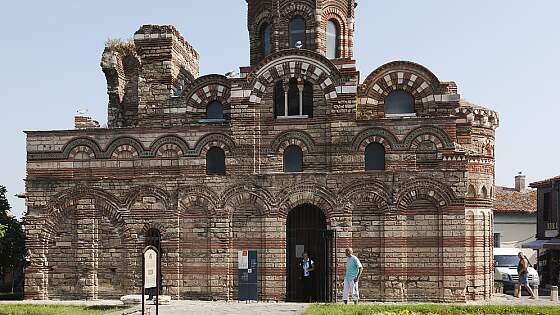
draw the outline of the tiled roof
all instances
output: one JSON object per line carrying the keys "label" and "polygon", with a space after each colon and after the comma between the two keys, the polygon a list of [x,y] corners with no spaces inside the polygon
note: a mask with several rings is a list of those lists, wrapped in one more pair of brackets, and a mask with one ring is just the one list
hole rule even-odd
{"label": "tiled roof", "polygon": [[552,183],[553,182],[560,180],[560,176],[555,176],[557,177],[554,177],[539,181],[531,183],[530,186],[535,188],[539,187],[550,186]]}
{"label": "tiled roof", "polygon": [[537,212],[537,191],[533,189],[528,189],[522,192],[517,191],[513,188],[496,186],[494,205],[493,209],[495,213],[503,213],[531,214]]}

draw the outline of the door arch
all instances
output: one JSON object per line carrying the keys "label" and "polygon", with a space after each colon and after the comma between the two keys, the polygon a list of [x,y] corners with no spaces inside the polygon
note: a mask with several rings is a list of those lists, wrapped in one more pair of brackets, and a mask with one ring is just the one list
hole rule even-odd
{"label": "door arch", "polygon": [[321,209],[311,204],[303,204],[292,209],[288,215],[286,227],[287,244],[286,255],[287,276],[286,293],[286,299],[289,301],[304,301],[305,295],[301,278],[303,272],[300,265],[302,252],[307,252],[315,264],[315,271],[313,277],[313,289],[311,294],[314,300],[319,301],[323,301],[327,299],[327,283],[328,265],[330,260],[329,253],[327,249],[327,225],[326,218]]}

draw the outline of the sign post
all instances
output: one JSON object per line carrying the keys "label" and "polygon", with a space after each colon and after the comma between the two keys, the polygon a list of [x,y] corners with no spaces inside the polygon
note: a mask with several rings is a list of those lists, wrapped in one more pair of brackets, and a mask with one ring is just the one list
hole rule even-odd
{"label": "sign post", "polygon": [[156,310],[156,315],[158,315],[159,307],[160,276],[159,259],[159,252],[157,248],[153,246],[148,246],[144,248],[142,255],[142,314],[145,315],[145,289],[151,289],[156,288],[155,300]]}

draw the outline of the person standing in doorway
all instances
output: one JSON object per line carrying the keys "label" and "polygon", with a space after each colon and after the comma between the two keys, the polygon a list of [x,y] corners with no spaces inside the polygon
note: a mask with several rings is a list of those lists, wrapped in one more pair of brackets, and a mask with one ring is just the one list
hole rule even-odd
{"label": "person standing in doorway", "polygon": [[314,297],[314,277],[313,277],[315,269],[315,264],[313,260],[309,257],[308,253],[303,253],[303,257],[301,262],[302,272],[302,276],[304,293],[304,297],[306,302],[311,302]]}
{"label": "person standing in doorway", "polygon": [[535,296],[528,282],[528,270],[529,264],[528,260],[522,252],[518,252],[519,261],[517,269],[518,273],[518,284],[516,284],[515,295],[518,299],[521,295],[522,288],[525,287],[531,296],[530,299],[535,299]]}
{"label": "person standing in doorway", "polygon": [[359,292],[358,285],[359,281],[364,269],[360,261],[353,253],[352,248],[347,248],[345,251],[347,257],[346,272],[344,280],[343,299],[344,303],[347,304],[350,293],[355,304],[357,304],[359,300]]}

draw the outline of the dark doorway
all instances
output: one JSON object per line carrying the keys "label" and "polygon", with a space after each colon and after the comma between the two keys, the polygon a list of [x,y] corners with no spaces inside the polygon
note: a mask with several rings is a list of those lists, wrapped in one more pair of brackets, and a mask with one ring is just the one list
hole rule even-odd
{"label": "dark doorway", "polygon": [[145,246],[152,246],[156,247],[160,252],[161,250],[161,235],[159,230],[154,228],[150,228],[145,232],[145,236],[144,238],[145,242]]}
{"label": "dark doorway", "polygon": [[[328,249],[332,245],[333,233],[327,230],[326,219],[321,209],[309,204],[304,204],[291,210],[288,216],[286,233],[287,237],[287,268],[287,288],[286,297],[288,301],[306,301],[306,296],[310,295],[314,301],[330,301],[331,298],[329,280],[332,269],[332,251]],[[315,264],[315,270],[312,281],[313,283],[311,292],[305,292],[302,278],[303,274],[303,270],[301,266],[302,257],[301,256],[303,252],[307,252]]]}

